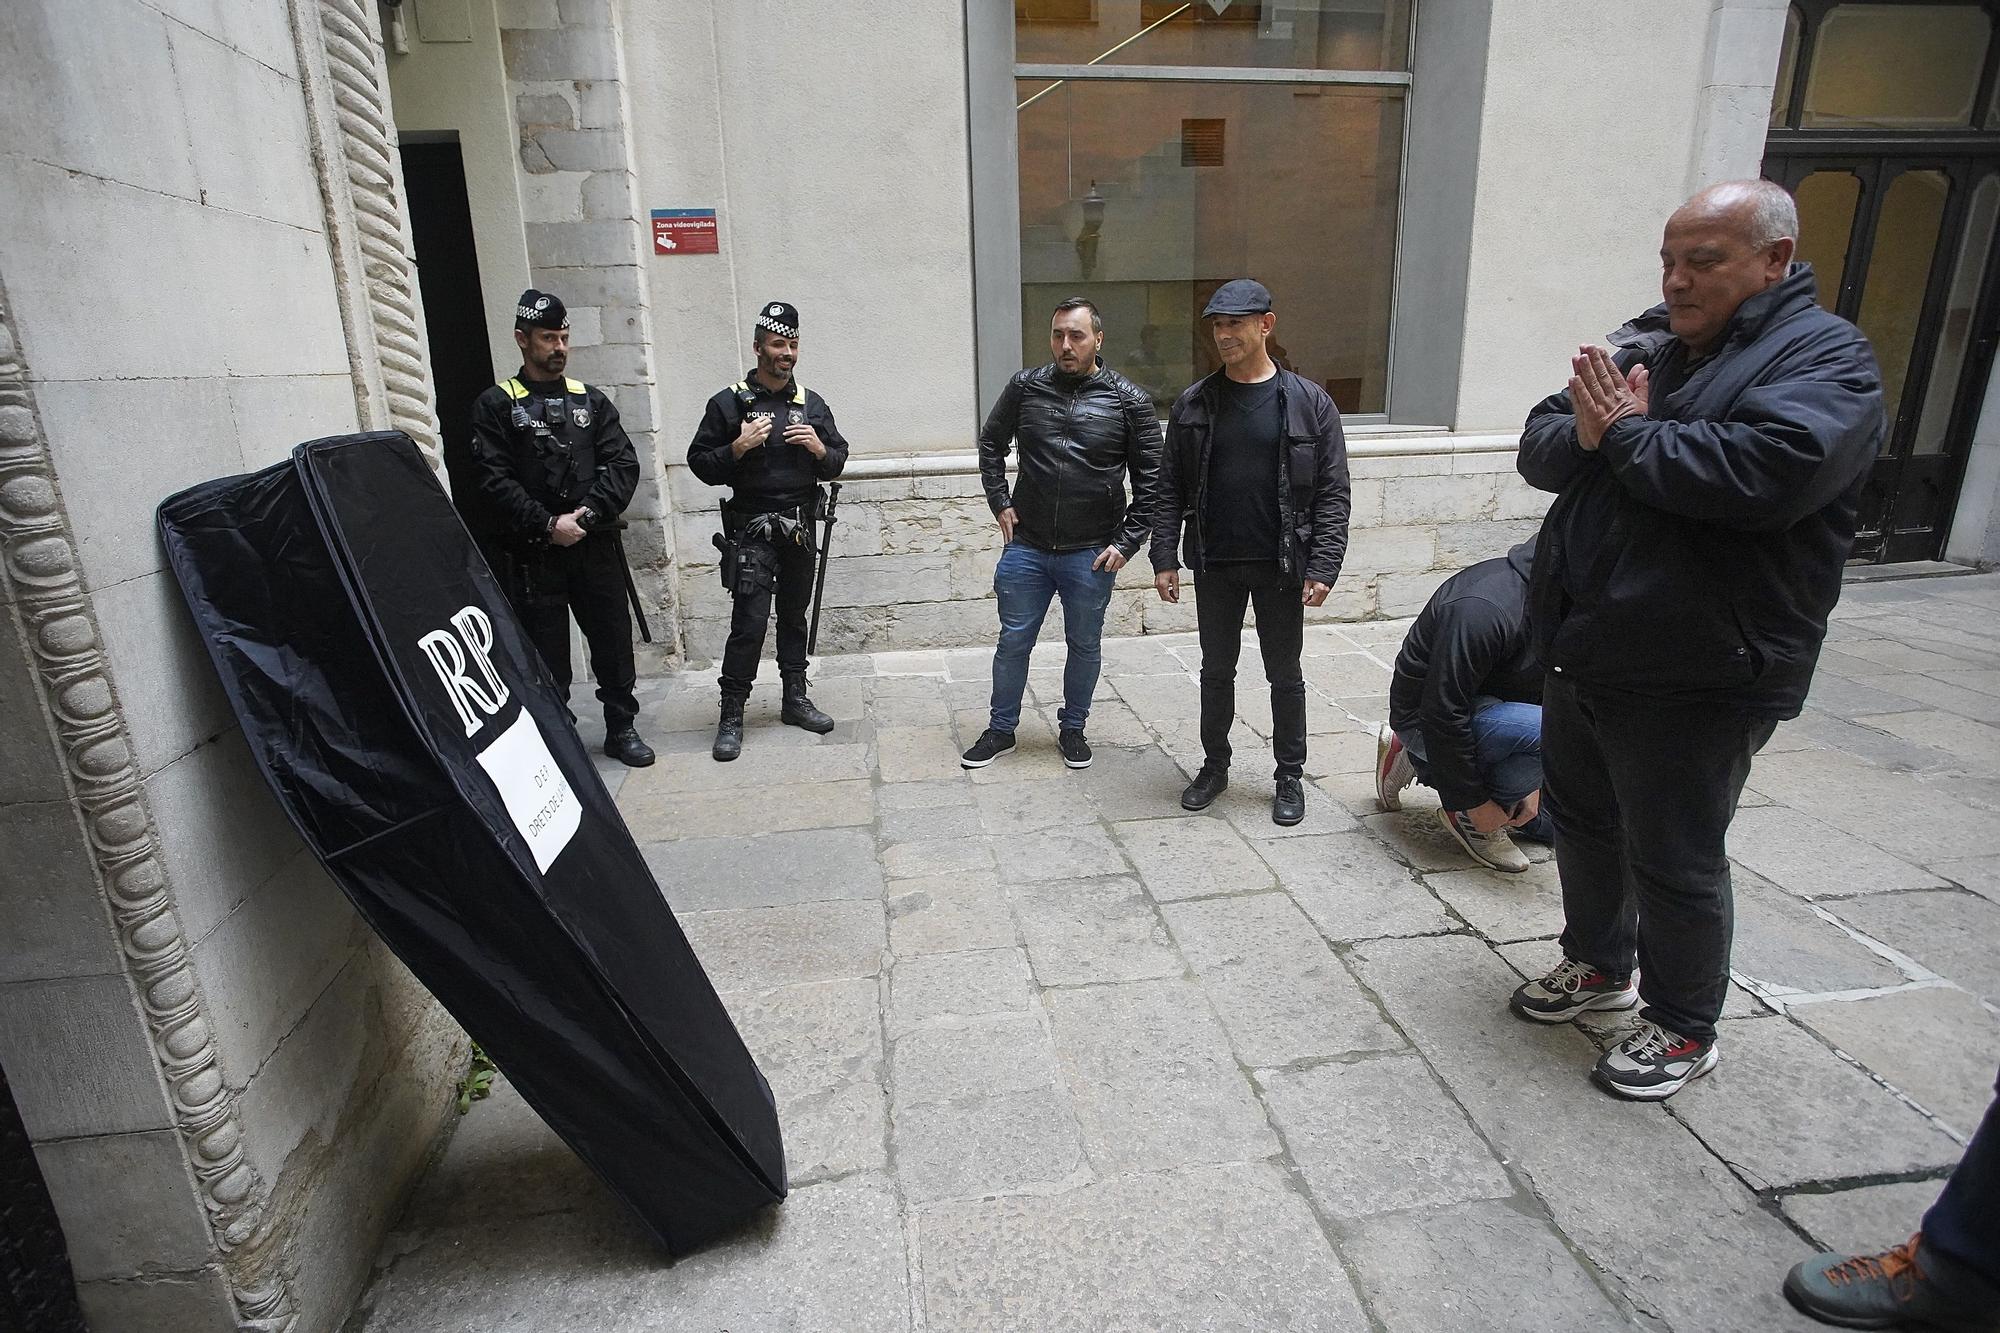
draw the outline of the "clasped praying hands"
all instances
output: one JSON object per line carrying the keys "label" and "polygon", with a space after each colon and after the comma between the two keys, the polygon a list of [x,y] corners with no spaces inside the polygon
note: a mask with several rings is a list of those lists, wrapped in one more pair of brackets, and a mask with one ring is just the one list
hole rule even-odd
{"label": "clasped praying hands", "polygon": [[1643,364],[1634,366],[1629,373],[1621,373],[1608,350],[1597,346],[1582,346],[1572,360],[1572,376],[1567,384],[1575,419],[1578,445],[1586,451],[1597,451],[1608,426],[1627,416],[1647,414],[1649,373]]}

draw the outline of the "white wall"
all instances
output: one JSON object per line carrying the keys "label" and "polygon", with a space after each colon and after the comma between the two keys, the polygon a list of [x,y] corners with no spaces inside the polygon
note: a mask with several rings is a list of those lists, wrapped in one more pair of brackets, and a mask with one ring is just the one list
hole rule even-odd
{"label": "white wall", "polygon": [[[1697,146],[1703,89],[1711,83],[1708,0],[1677,0],[1647,5],[1579,5],[1570,0],[1509,0],[1492,8],[1468,280],[1461,376],[1454,426],[1462,430],[1518,429],[1532,403],[1563,386],[1571,353],[1659,301],[1657,248],[1664,220],[1685,198]],[[1708,169],[1724,176],[1756,174],[1755,157],[1739,162],[1712,162]]]}
{"label": "white wall", "polygon": [[911,452],[971,447],[976,422],[963,15],[959,5],[930,0],[891,0],[863,5],[752,0],[672,5],[623,0],[620,11],[641,209],[716,207],[722,253],[715,256],[654,256],[648,263],[662,405],[663,459],[681,459],[706,399],[751,364],[750,321],[762,302],[784,299],[800,308],[803,334],[799,379],[825,396],[857,452]]}
{"label": "white wall", "polygon": [[494,0],[461,0],[470,7],[470,41],[456,42],[421,41],[415,22],[410,23],[408,53],[388,56],[393,110],[398,132],[455,132],[461,145],[480,281],[486,296],[484,311],[495,374],[508,374],[521,360],[512,336],[513,297],[531,284],[517,169],[517,137],[502,59]]}
{"label": "white wall", "polygon": [[1988,382],[1983,405],[1975,428],[1956,513],[1945,552],[1947,559],[1965,562],[2000,562],[2000,358],[1996,358]]}

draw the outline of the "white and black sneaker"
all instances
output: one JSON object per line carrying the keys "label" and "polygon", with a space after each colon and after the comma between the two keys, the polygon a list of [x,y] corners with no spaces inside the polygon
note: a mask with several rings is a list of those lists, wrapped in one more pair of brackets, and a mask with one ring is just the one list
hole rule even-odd
{"label": "white and black sneaker", "polygon": [[980,737],[961,757],[961,767],[968,769],[983,768],[1003,756],[1012,752],[1016,748],[1015,733],[998,731],[988,728]]}
{"label": "white and black sneaker", "polygon": [[1711,1071],[1718,1061],[1715,1041],[1686,1037],[1651,1022],[1642,1022],[1630,1036],[1599,1058],[1592,1072],[1592,1080],[1611,1094],[1632,1100],[1662,1100],[1672,1096],[1689,1082]]}
{"label": "white and black sneaker", "polygon": [[1401,739],[1387,722],[1379,723],[1376,732],[1377,747],[1376,784],[1378,803],[1382,810],[1392,812],[1401,810],[1400,793],[1416,779],[1414,766]]}
{"label": "white and black sneaker", "polygon": [[1082,728],[1061,728],[1058,735],[1058,747],[1066,766],[1072,769],[1080,769],[1090,767],[1093,755]]}
{"label": "white and black sneaker", "polygon": [[1617,1011],[1635,1007],[1639,999],[1636,983],[1630,975],[1620,978],[1609,977],[1593,965],[1566,957],[1544,976],[1527,982],[1515,990],[1509,1004],[1510,1010],[1519,1017],[1535,1022],[1552,1023],[1567,1021],[1586,1011],[1599,1010]]}
{"label": "white and black sneaker", "polygon": [[1481,866],[1503,873],[1524,873],[1532,864],[1513,842],[1504,826],[1485,833],[1479,831],[1466,812],[1441,809],[1437,812],[1438,821],[1465,853]]}

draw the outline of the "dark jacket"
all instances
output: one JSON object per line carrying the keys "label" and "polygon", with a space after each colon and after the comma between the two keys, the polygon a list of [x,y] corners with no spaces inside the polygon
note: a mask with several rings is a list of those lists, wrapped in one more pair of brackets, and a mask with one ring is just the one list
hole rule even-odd
{"label": "dark jacket", "polygon": [[[744,379],[710,397],[688,451],[688,463],[698,479],[711,486],[732,486],[732,503],[751,512],[773,512],[811,503],[818,483],[840,477],[850,450],[823,398],[794,381],[785,391],[771,391],[748,375]],[[737,458],[731,448],[748,411],[800,411],[827,449],[822,459],[782,439],[784,420],[778,419],[765,443]]]}
{"label": "dark jacket", "polygon": [[[470,448],[473,474],[486,502],[485,511],[498,518],[503,542],[516,548],[546,544],[551,519],[586,505],[595,513],[592,528],[608,528],[628,506],[638,483],[639,469],[635,448],[622,427],[616,407],[604,392],[573,379],[563,380],[559,396],[548,386],[532,386],[518,375],[482,392],[473,404]],[[522,421],[546,423],[547,435]]]}
{"label": "dark jacket", "polygon": [[1410,748],[1424,762],[1426,778],[1448,810],[1469,810],[1492,798],[1477,768],[1471,720],[1481,699],[1539,704],[1544,673],[1534,654],[1528,622],[1527,602],[1536,541],[1532,538],[1501,557],[1478,562],[1441,584],[1408,630],[1395,662],[1389,697],[1391,727],[1415,741]]}
{"label": "dark jacket", "polygon": [[[1285,434],[1278,470],[1280,529],[1290,539],[1271,555],[1292,579],[1333,585],[1341,568],[1347,543],[1351,498],[1345,447],[1338,409],[1322,387],[1280,368],[1278,393]],[[1152,507],[1151,561],[1156,571],[1179,569],[1183,562],[1198,577],[1207,543],[1204,528],[1212,433],[1223,372],[1219,370],[1183,391],[1172,408],[1159,473],[1158,498]]]}
{"label": "dark jacket", "polygon": [[1517,468],[1533,486],[1558,493],[1542,529],[1529,605],[1537,650],[1547,668],[1582,686],[1661,698],[1732,705],[1758,715],[1793,718],[1802,706],[1855,533],[1858,500],[1884,436],[1880,373],[1868,341],[1853,325],[1818,308],[1810,266],[1795,263],[1789,276],[1739,307],[1714,354],[1692,367],[1659,306],[1612,335],[1622,368],[1643,360],[1651,375],[1648,414],[1615,422],[1594,453],[1580,448],[1568,395],[1558,393],[1533,409],[1524,428]]}
{"label": "dark jacket", "polygon": [[[995,515],[1012,506],[1016,511],[1016,537],[1047,551],[1065,551],[1114,545],[1130,560],[1143,545],[1147,530],[1145,504],[1151,493],[1161,447],[1161,427],[1148,395],[1120,374],[1101,365],[1083,377],[1067,375],[1053,363],[1017,372],[1003,389],[978,436],[978,454],[985,494]],[[1010,441],[1019,445],[1013,486],[1010,491],[1006,469]],[[1125,482],[1130,475],[1133,499],[1128,507]]]}

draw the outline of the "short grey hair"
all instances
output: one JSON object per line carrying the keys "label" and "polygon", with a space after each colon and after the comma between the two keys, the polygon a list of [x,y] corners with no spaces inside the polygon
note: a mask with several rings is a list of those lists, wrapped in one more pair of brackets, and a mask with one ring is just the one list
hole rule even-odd
{"label": "short grey hair", "polygon": [[1764,249],[1783,239],[1797,239],[1799,232],[1798,212],[1793,196],[1781,185],[1766,179],[1724,181],[1702,191],[1688,202],[1721,212],[1746,208],[1750,244],[1757,249]]}

